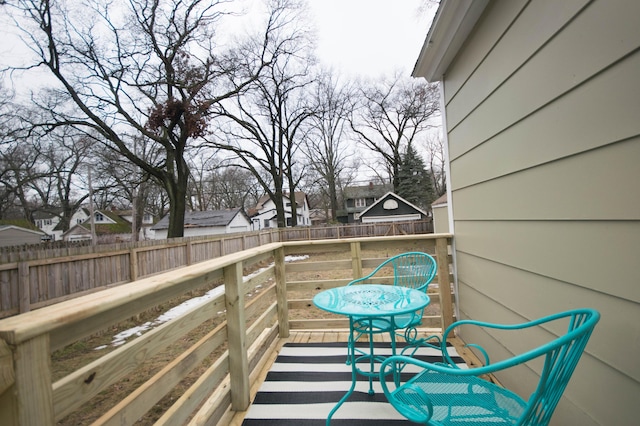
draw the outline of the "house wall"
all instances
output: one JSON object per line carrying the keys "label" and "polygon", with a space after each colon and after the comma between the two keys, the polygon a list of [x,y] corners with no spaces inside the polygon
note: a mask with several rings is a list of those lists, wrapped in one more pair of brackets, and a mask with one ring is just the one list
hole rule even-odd
{"label": "house wall", "polygon": [[450,233],[449,226],[448,209],[446,204],[432,207],[432,211],[434,228],[434,233]]}
{"label": "house wall", "polygon": [[39,233],[13,228],[5,228],[0,231],[0,246],[5,247],[12,246],[16,246],[26,244],[37,244],[41,243],[41,239],[44,235]]}
{"label": "house wall", "polygon": [[[593,307],[603,314],[551,423],[555,425],[636,425],[640,377],[637,355],[640,351],[640,215],[640,20],[640,2],[634,0],[554,1],[492,0],[445,74],[443,86],[451,173],[451,200],[453,207],[460,317],[499,322],[518,322],[577,307]],[[517,342],[496,342],[490,334],[462,335],[465,340],[479,342],[498,358],[516,350]],[[499,376],[505,385],[525,395],[538,378],[532,370],[522,369],[515,375]]]}
{"label": "house wall", "polygon": [[249,220],[243,214],[237,214],[232,220],[229,224],[227,228],[227,232],[230,233],[243,232],[247,232],[251,230],[251,224]]}

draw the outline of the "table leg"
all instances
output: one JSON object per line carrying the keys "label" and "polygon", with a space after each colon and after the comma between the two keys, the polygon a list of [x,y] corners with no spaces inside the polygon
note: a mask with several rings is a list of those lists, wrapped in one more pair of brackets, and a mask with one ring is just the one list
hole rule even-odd
{"label": "table leg", "polygon": [[356,361],[355,344],[354,333],[355,333],[353,325],[354,320],[350,316],[350,335],[348,340],[347,355],[347,365],[351,364],[351,371],[352,381],[351,385],[349,389],[333,408],[328,415],[326,421],[326,426],[330,426],[330,422],[333,415],[340,407],[352,394],[354,392],[357,381],[357,369],[355,359]]}

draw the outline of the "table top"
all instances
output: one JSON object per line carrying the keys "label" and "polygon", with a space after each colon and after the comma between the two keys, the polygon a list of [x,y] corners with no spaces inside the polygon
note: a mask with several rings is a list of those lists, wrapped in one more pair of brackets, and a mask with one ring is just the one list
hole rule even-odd
{"label": "table top", "polygon": [[412,312],[426,307],[431,302],[425,292],[409,288],[399,286],[375,284],[361,284],[334,288],[320,292],[313,299],[313,303],[319,308],[326,311],[342,315],[364,317],[392,316]]}

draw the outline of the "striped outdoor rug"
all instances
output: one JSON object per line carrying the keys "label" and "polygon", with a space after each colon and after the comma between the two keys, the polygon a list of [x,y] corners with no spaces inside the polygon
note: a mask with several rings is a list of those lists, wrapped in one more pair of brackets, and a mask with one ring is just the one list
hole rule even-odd
{"label": "striped outdoor rug", "polygon": [[[346,365],[347,343],[289,343],[284,345],[257,394],[243,422],[243,426],[324,426],[328,414],[349,388],[351,383],[351,367]],[[331,422],[331,426],[382,426],[415,425],[405,419],[387,402],[378,380],[374,382],[375,396],[368,395],[369,384],[367,378],[360,376],[353,394],[334,414]],[[442,361],[437,351],[430,348],[421,348],[414,357],[432,362]],[[375,343],[375,354],[390,354],[389,343]],[[464,365],[464,361],[458,355],[452,346],[449,351],[456,362]]]}

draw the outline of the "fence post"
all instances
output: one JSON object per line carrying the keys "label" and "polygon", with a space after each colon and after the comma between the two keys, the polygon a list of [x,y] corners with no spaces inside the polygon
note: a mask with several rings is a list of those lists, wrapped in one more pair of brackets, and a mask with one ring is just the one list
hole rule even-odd
{"label": "fence post", "polygon": [[355,279],[359,278],[363,276],[362,270],[361,247],[360,242],[350,242],[351,250],[352,262],[353,278]]}
{"label": "fence post", "polygon": [[185,242],[185,261],[187,266],[191,265],[192,263],[192,242],[193,241],[189,240]]}
{"label": "fence post", "polygon": [[286,284],[284,247],[279,247],[274,251],[275,274],[276,286],[277,312],[279,332],[279,336],[282,338],[288,338],[290,333],[288,317],[288,305]]}
{"label": "fence post", "polygon": [[138,260],[137,253],[138,251],[134,248],[133,247],[130,251],[130,281],[136,281],[138,277]]}
{"label": "fence post", "polygon": [[18,283],[19,305],[19,312],[22,313],[30,311],[30,288],[29,265],[27,261],[18,262]]}
{"label": "fence post", "polygon": [[237,411],[243,411],[248,408],[250,400],[249,368],[246,341],[245,299],[244,294],[242,262],[237,262],[224,268],[225,297],[229,359],[230,386],[232,410]]}
{"label": "fence post", "polygon": [[437,271],[440,300],[440,304],[442,327],[443,330],[451,324],[453,323],[453,310],[451,296],[451,285],[449,277],[449,266],[447,237],[436,238],[435,244],[436,242],[436,257],[438,272]]}

